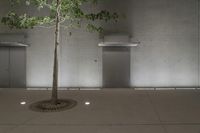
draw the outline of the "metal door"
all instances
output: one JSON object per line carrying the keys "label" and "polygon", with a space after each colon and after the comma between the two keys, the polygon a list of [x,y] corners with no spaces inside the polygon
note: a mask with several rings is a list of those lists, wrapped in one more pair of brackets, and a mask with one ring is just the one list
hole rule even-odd
{"label": "metal door", "polygon": [[10,48],[10,87],[13,88],[25,88],[26,86],[26,48],[24,47],[14,47]]}
{"label": "metal door", "polygon": [[0,47],[0,88],[25,88],[26,86],[26,48],[24,47]]}
{"label": "metal door", "polygon": [[0,87],[3,88],[8,88],[9,86],[9,48],[4,47],[0,47]]}
{"label": "metal door", "polygon": [[110,88],[115,88],[130,87],[130,49],[126,47],[104,47],[103,50],[103,87]]}

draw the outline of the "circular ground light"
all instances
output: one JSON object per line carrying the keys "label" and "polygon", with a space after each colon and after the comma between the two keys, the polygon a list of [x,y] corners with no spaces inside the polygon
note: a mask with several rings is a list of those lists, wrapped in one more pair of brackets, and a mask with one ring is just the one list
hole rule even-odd
{"label": "circular ground light", "polygon": [[58,112],[67,110],[72,108],[76,106],[77,105],[77,101],[70,99],[58,99],[57,102],[57,104],[53,104],[51,100],[46,100],[37,102],[30,105],[30,109],[37,112]]}

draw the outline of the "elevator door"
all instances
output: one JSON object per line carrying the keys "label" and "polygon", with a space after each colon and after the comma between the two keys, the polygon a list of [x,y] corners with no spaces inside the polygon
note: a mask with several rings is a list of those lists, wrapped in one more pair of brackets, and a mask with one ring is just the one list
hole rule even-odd
{"label": "elevator door", "polygon": [[26,48],[24,47],[0,47],[0,87],[3,88],[25,88],[26,86]]}
{"label": "elevator door", "polygon": [[103,87],[108,88],[119,88],[130,87],[130,49],[126,47],[104,47],[103,50]]}

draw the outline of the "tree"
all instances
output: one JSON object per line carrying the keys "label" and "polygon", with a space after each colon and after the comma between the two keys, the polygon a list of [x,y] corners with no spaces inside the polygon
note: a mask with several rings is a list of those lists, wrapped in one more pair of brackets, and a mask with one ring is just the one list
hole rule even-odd
{"label": "tree", "polygon": [[16,13],[18,11],[13,10],[9,12],[6,16],[2,18],[1,22],[6,25],[8,25],[12,30],[12,28],[23,29],[33,28],[36,26],[43,26],[48,27],[55,28],[55,44],[54,57],[53,76],[53,80],[52,93],[51,100],[49,100],[51,105],[55,105],[59,104],[58,95],[57,93],[58,89],[58,68],[59,60],[58,53],[60,42],[60,30],[61,26],[63,26],[69,28],[80,28],[83,24],[83,23],[87,22],[84,27],[90,31],[94,31],[101,32],[103,31],[103,27],[95,25],[96,20],[103,21],[107,22],[108,21],[112,20],[117,21],[119,17],[117,13],[110,13],[110,12],[106,10],[102,10],[98,12],[93,12],[89,13],[81,7],[85,4],[97,4],[99,0],[10,0],[12,6],[18,5],[22,6],[24,5],[33,7],[33,6],[37,8],[39,10],[43,10],[41,9],[47,10],[47,8],[49,12],[47,15],[43,16],[31,16],[26,13],[20,15]]}

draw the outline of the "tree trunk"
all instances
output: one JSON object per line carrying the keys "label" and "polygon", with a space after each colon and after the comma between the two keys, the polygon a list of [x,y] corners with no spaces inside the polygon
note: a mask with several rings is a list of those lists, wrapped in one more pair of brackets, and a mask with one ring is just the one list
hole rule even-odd
{"label": "tree trunk", "polygon": [[56,20],[55,36],[55,43],[54,58],[53,74],[53,82],[52,95],[51,99],[53,104],[57,104],[58,96],[58,71],[59,59],[58,55],[60,40],[60,9],[59,4],[60,6],[60,0],[57,0],[57,5]]}

